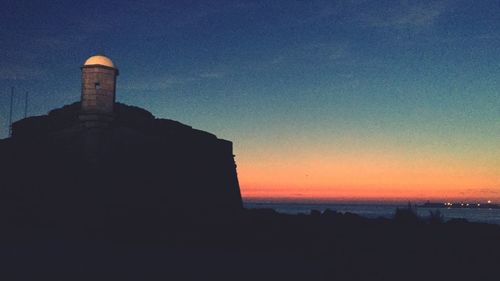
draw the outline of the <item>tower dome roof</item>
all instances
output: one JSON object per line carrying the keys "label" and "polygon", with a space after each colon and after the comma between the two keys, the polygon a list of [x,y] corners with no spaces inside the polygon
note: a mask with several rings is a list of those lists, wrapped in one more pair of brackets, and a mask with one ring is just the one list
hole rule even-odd
{"label": "tower dome roof", "polygon": [[84,66],[95,65],[99,65],[115,68],[115,66],[111,60],[107,57],[103,55],[97,55],[89,57],[86,61],[85,60]]}

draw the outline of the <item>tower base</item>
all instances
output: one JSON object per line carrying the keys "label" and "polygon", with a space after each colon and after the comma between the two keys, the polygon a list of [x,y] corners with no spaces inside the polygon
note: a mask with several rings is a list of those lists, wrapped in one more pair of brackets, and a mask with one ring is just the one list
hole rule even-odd
{"label": "tower base", "polygon": [[91,113],[83,113],[79,115],[79,119],[84,127],[87,128],[108,128],[114,119],[112,115],[99,114]]}

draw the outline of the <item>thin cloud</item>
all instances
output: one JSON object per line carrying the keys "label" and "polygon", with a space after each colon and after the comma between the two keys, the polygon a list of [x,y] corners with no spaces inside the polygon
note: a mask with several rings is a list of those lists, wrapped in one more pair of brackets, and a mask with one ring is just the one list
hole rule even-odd
{"label": "thin cloud", "polygon": [[321,43],[311,44],[304,46],[304,49],[312,54],[320,56],[322,60],[323,59],[338,60],[346,57],[349,55],[349,51],[348,44],[344,42],[339,42],[335,43]]}
{"label": "thin cloud", "polygon": [[353,55],[350,48],[350,43],[346,41],[338,42],[297,44],[297,45],[287,47],[279,50],[272,55],[261,55],[258,60],[248,60],[243,65],[240,61],[233,64],[227,64],[225,67],[231,69],[224,73],[237,73],[243,70],[252,72],[256,71],[281,69],[286,66],[297,66],[303,64],[315,64],[327,61],[331,63],[353,64]]}
{"label": "thin cloud", "polygon": [[159,91],[171,89],[175,87],[185,85],[189,83],[198,82],[203,80],[220,79],[224,78],[226,74],[225,72],[212,72],[209,71],[201,73],[183,76],[167,74],[163,75],[159,77],[148,77],[140,80],[140,81],[135,80],[127,83],[120,87],[120,89],[125,90],[150,91]]}
{"label": "thin cloud", "polygon": [[312,43],[309,43],[292,47],[287,50],[285,50],[270,62],[273,66],[275,64],[287,62],[287,63],[299,60],[304,60],[314,62],[319,60],[322,61],[326,60],[337,61],[345,59],[350,57],[350,52],[349,43],[345,42]]}
{"label": "thin cloud", "polygon": [[41,36],[32,38],[31,42],[32,46],[36,46],[38,48],[42,48],[54,50],[65,50],[77,47],[77,46],[85,41],[88,37],[81,35],[73,35],[63,38],[59,36]]}
{"label": "thin cloud", "polygon": [[149,15],[153,14],[153,21],[159,19],[162,24],[165,23],[163,19],[166,17],[166,21],[170,27],[180,28],[188,26],[196,25],[205,20],[211,17],[215,17],[224,13],[232,13],[240,11],[244,11],[258,8],[258,4],[242,1],[220,1],[213,3],[209,1],[199,1],[201,2],[190,3],[192,4],[187,11],[180,8],[175,5],[161,2],[148,3],[144,3],[138,8],[134,6],[134,10],[126,12],[128,13],[135,12],[136,9],[140,9],[140,13],[146,13]]}
{"label": "thin cloud", "polygon": [[386,27],[398,29],[405,28],[418,28],[431,26],[435,24],[442,15],[446,12],[448,5],[444,2],[434,2],[430,4],[420,4],[417,2],[410,4],[407,2],[403,2],[398,5],[395,5],[389,9],[385,10],[375,10],[370,13],[363,16],[361,20],[367,23],[368,25],[376,27]]}
{"label": "thin cloud", "polygon": [[486,195],[495,195],[500,194],[500,187],[499,189],[487,188],[471,188],[466,190],[465,190],[464,194],[475,194],[480,193]]}
{"label": "thin cloud", "polygon": [[192,77],[184,77],[167,74],[157,78],[142,79],[141,81],[131,81],[127,83],[120,87],[121,90],[130,90],[151,91],[158,91],[170,89],[174,87],[198,80],[200,78]]}
{"label": "thin cloud", "polygon": [[32,66],[28,66],[17,64],[11,64],[9,65],[3,65],[0,69],[0,80],[30,80],[37,79],[41,77],[47,73],[40,68]]}
{"label": "thin cloud", "polygon": [[225,75],[225,73],[221,72],[206,72],[199,74],[200,79],[201,78],[212,79],[216,79],[223,78]]}

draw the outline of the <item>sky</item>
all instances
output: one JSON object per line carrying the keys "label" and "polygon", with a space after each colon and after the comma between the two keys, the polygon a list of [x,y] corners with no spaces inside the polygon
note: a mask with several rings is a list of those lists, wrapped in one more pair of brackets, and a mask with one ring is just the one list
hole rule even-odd
{"label": "sky", "polygon": [[24,92],[30,92],[28,115],[39,115],[80,99],[80,67],[88,56],[101,52],[111,58],[120,70],[117,85],[117,101],[142,107],[161,118],[173,119],[233,141],[242,194],[246,198],[315,198],[345,200],[500,200],[500,12],[500,1],[470,1],[460,0],[426,1],[367,0],[297,1],[290,0],[260,1],[229,0],[225,1],[40,1],[2,0],[0,14],[0,138],[7,138],[10,89],[15,86],[14,121],[24,116]]}

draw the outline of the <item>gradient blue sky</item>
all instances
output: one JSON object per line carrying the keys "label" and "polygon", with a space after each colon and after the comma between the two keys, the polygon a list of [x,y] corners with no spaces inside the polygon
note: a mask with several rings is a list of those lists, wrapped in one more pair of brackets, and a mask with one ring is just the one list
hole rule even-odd
{"label": "gradient blue sky", "polygon": [[[103,52],[113,60],[120,70],[117,89],[117,101],[146,108],[159,117],[177,120],[234,141],[242,188],[265,196],[265,190],[296,183],[302,187],[296,195],[308,195],[307,190],[332,185],[331,193],[346,186],[377,190],[383,185],[400,190],[414,189],[410,175],[427,177],[420,188],[453,190],[452,182],[432,173],[419,173],[424,167],[457,168],[447,178],[459,173],[467,184],[451,192],[460,198],[480,191],[500,199],[500,1],[367,1],[363,0],[325,1],[124,1],[21,1],[3,0],[0,9],[0,138],[6,137],[10,86],[16,86],[15,120],[22,116],[22,92],[30,91],[30,115],[44,114],[51,109],[78,100],[80,95],[80,66],[87,57],[97,52]],[[372,165],[372,158],[381,158],[391,167],[405,168],[400,181],[389,183],[375,179],[350,183],[325,176],[334,172],[327,169],[315,179],[291,177],[285,175],[301,169],[308,178],[319,166],[335,168],[338,161],[353,159],[351,170]],[[275,181],[265,180],[280,168],[283,175]],[[470,175],[466,173],[471,167],[479,169]],[[377,168],[366,172],[376,174]]]}

